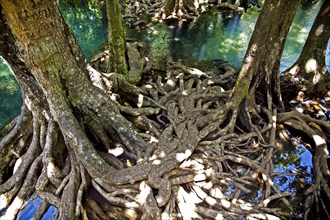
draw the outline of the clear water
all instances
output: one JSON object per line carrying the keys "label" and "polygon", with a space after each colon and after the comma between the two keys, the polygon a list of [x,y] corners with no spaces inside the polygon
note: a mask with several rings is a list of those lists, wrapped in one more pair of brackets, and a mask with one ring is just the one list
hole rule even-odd
{"label": "clear water", "polygon": [[[280,173],[286,173],[297,174],[299,175],[285,176],[277,176],[273,178],[273,182],[274,181],[281,191],[289,191],[295,195],[296,195],[296,187],[291,187],[299,182],[296,181],[303,181],[305,187],[306,187],[312,184],[313,180],[314,173],[313,168],[312,155],[304,145],[296,141],[297,146],[293,146],[289,143],[283,143],[282,148],[278,150],[275,154],[273,159],[274,167],[274,171]],[[298,178],[301,177],[301,180]]]}
{"label": "clear water", "polygon": [[[17,218],[19,220],[28,220],[32,219],[40,205],[41,205],[42,201],[39,197],[38,197],[30,200],[26,207],[20,212]],[[46,220],[55,219],[56,215],[56,208],[52,206],[50,206],[46,213],[42,218],[42,220]]]}
{"label": "clear water", "polygon": [[20,109],[22,105],[22,100],[19,86],[16,79],[8,65],[4,59],[0,56],[0,127],[20,113]]}
{"label": "clear water", "polygon": [[61,4],[59,7],[65,19],[70,26],[78,40],[83,51],[88,60],[92,54],[98,49],[100,45],[106,41],[107,37],[107,21],[103,18],[101,10],[98,10],[91,7],[74,7],[69,4]]}
{"label": "clear water", "polygon": [[[199,60],[225,60],[237,68],[241,65],[248,43],[253,31],[259,12],[257,9],[250,9],[247,14],[239,15],[229,11],[221,13],[215,11],[207,13],[201,15],[193,25],[184,25],[177,27],[169,27],[161,24],[150,26],[146,29],[140,30],[127,29],[127,37],[132,37],[145,40],[151,47],[152,54],[149,58],[153,60],[163,60],[170,56],[177,58],[183,58],[187,57]],[[89,58],[100,46],[107,38],[107,24],[104,18],[104,12],[91,7],[74,7],[71,5],[60,4],[60,8],[64,17],[71,27],[77,38],[86,57]],[[299,55],[320,6],[320,2],[308,7],[300,7],[296,15],[290,31],[281,62],[281,68],[282,70],[292,65]],[[4,61],[0,57],[0,127],[10,119],[19,114],[22,101],[19,95],[19,89],[11,72]],[[330,69],[330,42],[329,47],[327,61],[328,69]]]}

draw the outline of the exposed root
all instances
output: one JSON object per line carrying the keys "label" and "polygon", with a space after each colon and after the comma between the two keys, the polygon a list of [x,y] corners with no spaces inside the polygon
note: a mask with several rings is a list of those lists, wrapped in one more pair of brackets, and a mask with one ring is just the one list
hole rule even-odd
{"label": "exposed root", "polygon": [[170,21],[180,21],[186,22],[192,21],[202,13],[204,13],[208,8],[215,7],[220,10],[233,10],[239,13],[244,12],[244,8],[233,4],[227,3],[221,3],[221,1],[190,0],[172,0],[164,2],[156,1],[143,0],[141,1],[127,1],[123,6],[125,9],[125,13],[123,17],[127,26],[130,27],[140,28],[141,24],[142,25],[146,26],[146,16],[150,18],[150,20],[155,21],[165,22]]}
{"label": "exposed root", "polygon": [[[51,204],[59,210],[58,217],[62,219],[80,218],[85,219],[149,219],[224,218],[228,219],[247,218],[286,218],[299,215],[291,201],[295,198],[288,192],[281,192],[272,178],[279,174],[274,172],[273,157],[276,150],[276,135],[277,123],[302,131],[312,138],[315,143],[312,148],[315,173],[315,182],[306,192],[306,216],[309,211],[313,201],[319,201],[320,206],[326,206],[320,195],[323,191],[329,199],[330,192],[328,184],[329,170],[326,161],[327,157],[326,134],[330,127],[329,123],[295,112],[282,113],[262,107],[248,110],[244,103],[237,110],[230,101],[230,92],[222,87],[230,81],[235,72],[229,68],[220,79],[215,79],[197,68],[189,68],[181,64],[168,62],[169,70],[165,79],[155,75],[143,76],[139,87],[130,84],[123,78],[115,74],[105,75],[93,69],[101,81],[108,80],[115,87],[98,87],[107,92],[110,98],[100,98],[96,100],[82,97],[87,102],[77,103],[77,108],[81,110],[81,124],[73,127],[69,134],[63,133],[63,123],[71,123],[64,119],[45,118],[33,111],[33,139],[23,144],[22,148],[29,147],[22,157],[22,162],[15,173],[0,186],[1,197],[7,199],[5,216],[15,215],[33,193],[44,200],[34,218],[40,218]],[[2,149],[11,146],[25,124],[17,122],[11,133],[1,141]],[[82,134],[75,138],[72,134]],[[82,126],[88,136],[82,132]]]}
{"label": "exposed root", "polygon": [[9,168],[13,167],[17,159],[19,159],[26,151],[26,147],[29,143],[33,133],[31,123],[31,114],[28,110],[25,105],[22,108],[21,115],[14,119],[12,123],[11,122],[12,127],[11,131],[5,136],[1,139],[0,144],[0,156],[2,161],[0,165],[0,183],[2,184],[7,179],[7,175],[9,175]]}
{"label": "exposed root", "polygon": [[[305,195],[307,198],[304,205],[305,207],[305,218],[307,218],[309,212],[312,206],[313,202],[320,203],[324,203],[324,199],[321,195],[321,191],[326,198],[330,200],[329,182],[328,181],[330,177],[330,171],[328,166],[327,159],[329,155],[327,144],[327,137],[329,129],[330,123],[325,121],[316,119],[304,114],[300,113],[296,111],[285,113],[280,114],[279,121],[280,122],[302,133],[307,135],[310,139],[314,141],[313,145],[311,144],[309,149],[313,154],[313,163],[315,175],[315,180],[313,184],[305,191]],[[328,212],[327,207],[323,211]]]}

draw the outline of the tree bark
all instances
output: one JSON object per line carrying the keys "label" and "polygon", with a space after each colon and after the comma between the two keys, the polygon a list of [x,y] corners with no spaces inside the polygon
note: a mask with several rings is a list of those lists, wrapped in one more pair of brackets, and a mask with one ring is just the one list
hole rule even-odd
{"label": "tree bark", "polygon": [[[117,171],[112,167],[98,154],[90,140],[86,136],[85,129],[89,128],[93,135],[103,141],[105,132],[115,137],[135,154],[138,160],[145,147],[145,143],[132,126],[119,112],[109,97],[90,83],[87,74],[85,59],[75,38],[60,14],[55,2],[51,1],[0,1],[2,11],[1,22],[2,30],[1,37],[9,47],[1,47],[1,52],[4,57],[11,64],[22,86],[25,104],[32,113],[35,121],[44,120],[49,121],[53,118],[58,125],[67,147],[74,150],[75,154],[93,178],[116,185],[132,182],[130,172],[140,180],[147,177],[148,167],[140,170],[141,166],[136,166],[130,169]],[[99,143],[100,150],[109,148],[110,140]],[[112,175],[118,172],[122,173],[117,177]],[[24,114],[22,118],[27,119]],[[28,134],[31,138],[32,133]]]}
{"label": "tree bark", "polygon": [[279,84],[279,70],[280,60],[284,46],[285,41],[295,13],[300,1],[298,0],[267,0],[265,3],[259,16],[244,59],[235,87],[232,94],[234,106],[239,106],[244,99],[247,98],[249,106],[253,106],[256,102],[256,92],[259,91],[264,95],[263,99],[267,104],[268,108],[271,109],[272,97],[274,97],[276,103],[281,104],[281,100]]}
{"label": "tree bark", "polygon": [[300,55],[297,61],[289,68],[282,73],[287,74],[294,76],[299,76],[310,82],[307,89],[306,89],[308,93],[321,93],[323,94],[329,91],[330,87],[324,89],[324,85],[330,79],[327,73],[326,62],[325,64],[327,46],[330,36],[330,1],[324,1],[316,18],[310,31],[307,39]]}
{"label": "tree bark", "polygon": [[110,72],[115,72],[120,74],[127,75],[128,71],[128,67],[126,57],[126,48],[125,33],[122,20],[121,7],[118,0],[107,0],[106,5],[108,21],[109,37],[108,37],[110,52],[109,57],[110,55],[110,66],[111,64]]}

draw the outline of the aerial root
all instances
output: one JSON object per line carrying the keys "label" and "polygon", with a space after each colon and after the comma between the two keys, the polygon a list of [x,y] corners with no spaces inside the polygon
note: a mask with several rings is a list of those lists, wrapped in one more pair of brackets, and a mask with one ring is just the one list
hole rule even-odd
{"label": "aerial root", "polygon": [[29,170],[26,176],[24,176],[22,185],[16,185],[10,192],[10,194],[6,193],[5,195],[10,203],[9,207],[8,207],[4,216],[1,217],[4,219],[9,219],[13,216],[16,216],[17,214],[24,204],[28,199],[34,192],[34,190],[31,186],[35,185],[38,176],[40,172],[41,162],[42,155],[39,155],[34,161],[29,169]]}
{"label": "aerial root", "polygon": [[79,218],[84,213],[83,202],[83,197],[85,191],[86,193],[88,185],[87,187],[87,185],[89,180],[89,178],[88,174],[87,174],[85,169],[82,164],[79,164],[81,178],[81,182],[77,193],[76,205],[75,214],[75,218]]}
{"label": "aerial root", "polygon": [[44,200],[43,200],[41,204],[38,208],[35,214],[32,218],[32,220],[38,220],[42,218],[49,208],[50,207],[50,203],[49,203]]}
{"label": "aerial root", "polygon": [[[14,167],[13,175],[5,182],[0,186],[1,202],[1,209],[9,205],[10,205],[7,211],[6,210],[6,215],[17,214],[18,210],[23,204],[27,196],[29,196],[31,192],[24,192],[27,191],[26,187],[32,186],[26,183],[27,182],[31,184],[30,181],[33,183],[35,176],[38,172],[36,163],[37,164],[41,161],[41,157],[37,155],[39,155],[41,151],[40,146],[40,139],[41,135],[40,129],[41,125],[40,120],[40,115],[36,114],[33,118],[33,137],[29,147],[26,153],[21,156],[20,160],[16,160],[16,168]],[[18,200],[14,205],[13,199]]]}
{"label": "aerial root", "polygon": [[[104,220],[109,218],[108,214],[105,212],[95,200],[88,198],[87,198],[85,202],[87,206],[86,209],[86,213],[83,214],[83,216],[90,216],[87,218],[94,219],[102,219]],[[118,216],[114,216],[116,217]],[[113,218],[115,219],[117,218]]]}
{"label": "aerial root", "polygon": [[[8,168],[13,167],[17,159],[19,159],[27,150],[27,146],[31,140],[33,132],[33,127],[31,126],[31,122],[32,116],[30,112],[24,104],[20,115],[11,122],[9,126],[8,126],[3,130],[3,134],[0,134],[1,139],[0,144],[0,156],[2,161],[0,167],[0,184],[4,183],[10,174],[9,173]],[[2,135],[6,135],[3,137],[2,139]],[[7,135],[4,134],[7,133]]]}
{"label": "aerial root", "polygon": [[[140,193],[138,197],[142,202],[134,203],[134,207],[129,206],[138,193],[128,194],[119,200],[93,181],[93,187],[113,204],[130,209],[142,210],[142,218],[146,219],[170,216],[185,216],[183,212],[188,207],[195,207],[190,214],[194,216],[214,217],[215,213],[219,214],[231,212],[231,216],[249,215],[252,209],[265,215],[274,215],[276,210],[266,207],[271,200],[282,200],[287,206],[291,207],[286,197],[291,194],[279,192],[271,180],[272,164],[271,158],[273,151],[276,126],[276,112],[272,113],[263,109],[266,120],[257,114],[259,122],[253,128],[252,132],[246,133],[240,129],[241,133],[230,133],[237,129],[236,120],[237,111],[230,115],[231,110],[223,106],[229,96],[218,84],[209,83],[207,75],[194,69],[189,69],[179,65],[174,66],[184,72],[174,71],[163,80],[158,77],[148,80],[142,88],[143,97],[151,96],[157,106],[161,109],[157,116],[150,120],[148,113],[145,115],[137,114],[135,110],[125,107],[120,111],[132,116],[132,123],[143,132],[154,134],[143,136],[148,141],[156,143],[144,161],[149,161],[153,162],[148,175],[148,181],[140,183],[140,192],[146,192],[142,198]],[[242,195],[251,193],[251,188],[258,188],[264,184],[263,196],[256,205],[245,201]],[[235,187],[235,194],[230,200],[225,196],[223,190]],[[244,167],[245,171],[243,176],[235,165]],[[264,145],[268,153],[264,156],[261,150]],[[271,188],[280,195],[276,196],[271,194]],[[195,202],[188,204],[189,198],[195,198]],[[254,154],[254,160],[244,155]],[[216,209],[211,208],[215,203],[220,204]],[[210,189],[210,185],[215,184],[216,189]],[[178,169],[183,169],[181,173],[176,173]],[[191,193],[187,193],[187,189],[193,189]],[[173,207],[179,207],[178,213]],[[146,118],[147,124],[141,123]],[[268,137],[267,143],[263,136]],[[230,152],[228,148],[238,153]],[[164,207],[162,212],[158,207]],[[285,216],[285,212],[279,215]],[[153,131],[147,130],[152,127]],[[204,84],[200,77],[204,79]],[[198,196],[193,196],[194,192]]]}

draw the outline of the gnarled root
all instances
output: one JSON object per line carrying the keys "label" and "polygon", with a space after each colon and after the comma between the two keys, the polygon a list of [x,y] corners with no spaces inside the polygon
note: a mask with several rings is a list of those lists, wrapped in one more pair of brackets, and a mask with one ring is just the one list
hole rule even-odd
{"label": "gnarled root", "polygon": [[307,218],[313,203],[316,202],[318,208],[320,202],[324,211],[328,213],[326,206],[324,206],[324,197],[320,195],[323,194],[329,201],[330,197],[329,183],[330,173],[327,161],[329,154],[327,143],[328,137],[327,139],[328,132],[330,128],[330,123],[325,121],[316,119],[304,114],[300,113],[297,111],[291,111],[293,112],[284,113],[280,114],[279,122],[292,128],[302,133],[307,135],[312,141],[313,139],[314,144],[311,144],[309,149],[313,155],[313,163],[315,175],[315,180],[313,184],[305,191],[305,195],[307,198],[304,205],[305,211],[305,218]]}
{"label": "gnarled root", "polygon": [[[6,216],[15,216],[31,195],[36,195],[43,200],[34,218],[40,218],[50,205],[56,207],[60,219],[84,218],[95,219],[124,219],[217,218],[236,219],[241,217],[262,218],[278,217],[289,218],[295,209],[291,203],[291,193],[280,191],[271,177],[274,177],[273,157],[275,149],[277,121],[293,128],[302,130],[315,140],[314,159],[316,178],[314,185],[305,192],[309,198],[323,190],[329,197],[327,181],[330,173],[326,163],[326,150],[325,137],[318,129],[329,129],[329,124],[294,112],[277,114],[276,108],[271,111],[265,108],[255,109],[248,112],[244,103],[237,110],[230,102],[230,91],[225,91],[222,86],[229,81],[234,71],[230,70],[217,82],[200,70],[186,67],[181,64],[169,63],[171,70],[164,79],[154,75],[144,76],[140,88],[131,84],[121,77],[113,74],[111,82],[118,87],[107,94],[98,89],[82,94],[81,103],[75,103],[79,116],[66,112],[60,117],[46,117],[40,113],[42,109],[36,108],[31,113],[23,108],[22,115],[10,133],[0,141],[3,158],[12,154],[7,149],[19,140],[26,140],[19,149],[27,149],[18,154],[23,160],[14,174],[2,169],[3,182],[0,186],[1,197],[7,201],[2,209]],[[29,127],[23,119],[33,119],[33,126]],[[19,157],[8,160],[7,164],[13,164]],[[28,133],[21,135],[23,126]]]}

